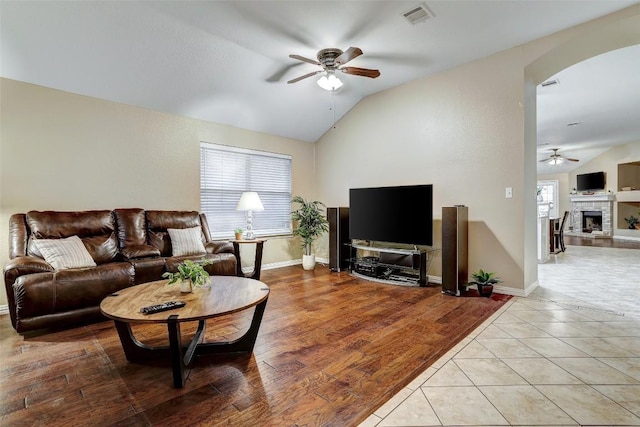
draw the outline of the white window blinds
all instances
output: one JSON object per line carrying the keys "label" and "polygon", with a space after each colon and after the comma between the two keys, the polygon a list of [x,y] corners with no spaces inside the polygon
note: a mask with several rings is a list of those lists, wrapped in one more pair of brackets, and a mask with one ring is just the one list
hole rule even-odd
{"label": "white window blinds", "polygon": [[201,211],[206,214],[211,233],[213,239],[223,239],[232,237],[235,228],[246,229],[246,212],[235,210],[243,191],[257,191],[265,210],[253,212],[253,233],[259,237],[291,234],[291,156],[208,143],[201,143]]}

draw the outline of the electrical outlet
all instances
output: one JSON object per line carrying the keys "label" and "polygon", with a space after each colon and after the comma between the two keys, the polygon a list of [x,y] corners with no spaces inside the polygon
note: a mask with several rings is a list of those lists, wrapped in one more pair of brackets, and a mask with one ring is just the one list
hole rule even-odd
{"label": "electrical outlet", "polygon": [[507,198],[512,198],[513,196],[513,192],[512,187],[506,187],[505,196]]}

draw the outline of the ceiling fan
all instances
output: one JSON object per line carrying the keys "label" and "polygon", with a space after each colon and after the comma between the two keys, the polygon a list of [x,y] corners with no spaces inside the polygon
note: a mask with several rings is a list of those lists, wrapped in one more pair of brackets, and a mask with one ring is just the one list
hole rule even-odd
{"label": "ceiling fan", "polygon": [[559,149],[555,148],[551,150],[554,152],[551,154],[549,158],[543,159],[538,162],[545,162],[551,165],[556,165],[561,163],[565,161],[578,162],[579,160],[577,159],[564,157],[557,153]]}
{"label": "ceiling fan", "polygon": [[338,71],[348,74],[373,78],[377,78],[380,74],[379,70],[359,68],[357,67],[344,67],[343,65],[363,54],[362,50],[356,47],[350,47],[345,51],[335,48],[329,48],[320,50],[317,54],[317,61],[298,55],[289,55],[290,58],[305,62],[322,67],[322,69],[309,73],[288,81],[288,84],[295,83],[306,78],[322,73],[326,73],[318,80],[318,84],[325,89],[330,90],[335,90],[342,86],[342,82],[335,76],[335,72]]}

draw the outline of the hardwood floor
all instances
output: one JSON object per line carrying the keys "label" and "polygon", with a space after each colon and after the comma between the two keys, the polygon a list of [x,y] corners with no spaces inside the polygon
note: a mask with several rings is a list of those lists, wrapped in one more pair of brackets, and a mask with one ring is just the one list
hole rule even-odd
{"label": "hardwood floor", "polygon": [[[476,293],[461,297],[442,295],[439,284],[424,288],[403,287],[360,280],[343,273],[330,273],[327,267],[318,265],[314,271],[306,272],[299,266],[263,271],[261,280],[270,286],[271,292],[253,355],[197,359],[183,389],[173,389],[169,362],[134,364],[126,361],[112,321],[106,321],[69,330],[24,337],[14,332],[6,315],[0,317],[0,424],[7,426],[113,425],[126,426],[168,425],[175,426],[355,426],[406,385],[499,308],[510,297],[497,295],[490,299],[478,297]],[[208,323],[208,338],[234,339],[247,328],[252,311],[233,315]],[[166,341],[164,328],[152,325],[138,325],[134,331],[142,342],[156,344]]]}
{"label": "hardwood floor", "polygon": [[585,238],[574,236],[569,236],[565,234],[564,239],[566,245],[581,246],[608,247],[617,248],[640,249],[640,241],[605,238]]}

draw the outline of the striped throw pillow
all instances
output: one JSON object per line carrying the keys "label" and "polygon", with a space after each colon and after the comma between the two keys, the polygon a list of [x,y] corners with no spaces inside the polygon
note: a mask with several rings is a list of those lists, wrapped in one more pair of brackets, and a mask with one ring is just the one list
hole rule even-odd
{"label": "striped throw pillow", "polygon": [[34,240],[36,246],[44,258],[46,262],[50,264],[55,270],[60,270],[73,268],[94,267],[97,265],[84,245],[81,239],[77,236],[70,236],[72,237],[57,239],[38,239]]}
{"label": "striped throw pillow", "polygon": [[178,229],[167,229],[171,240],[172,250],[172,256],[194,255],[205,254],[206,252],[202,239],[200,227],[192,227],[194,228]]}

